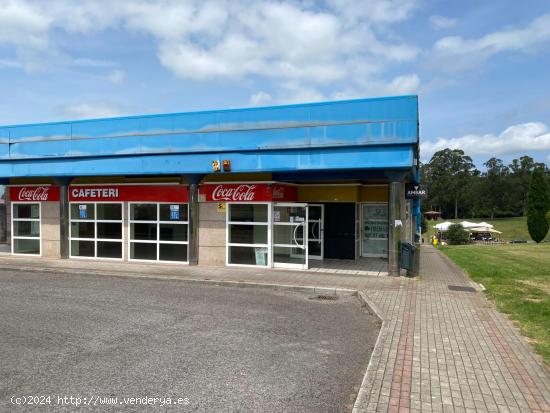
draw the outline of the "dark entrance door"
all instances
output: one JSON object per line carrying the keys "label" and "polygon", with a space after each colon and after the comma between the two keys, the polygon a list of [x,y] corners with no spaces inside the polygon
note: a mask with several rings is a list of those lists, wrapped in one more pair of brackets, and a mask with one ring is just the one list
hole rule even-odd
{"label": "dark entrance door", "polygon": [[325,246],[324,257],[338,259],[355,259],[355,203],[325,203],[325,215],[324,238]]}

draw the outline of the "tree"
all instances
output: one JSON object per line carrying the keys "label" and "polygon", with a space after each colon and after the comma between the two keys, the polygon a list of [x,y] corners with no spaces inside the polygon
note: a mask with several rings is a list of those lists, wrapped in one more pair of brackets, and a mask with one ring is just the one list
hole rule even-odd
{"label": "tree", "polygon": [[529,187],[527,205],[527,221],[529,234],[534,241],[538,243],[544,239],[549,229],[549,223],[546,219],[546,215],[550,209],[550,197],[548,188],[545,179],[543,170],[540,168],[536,168],[532,173]]}
{"label": "tree", "polygon": [[490,213],[491,220],[495,218],[495,213],[498,209],[503,207],[506,203],[508,196],[508,189],[507,180],[510,171],[508,167],[503,164],[502,160],[493,157],[484,163],[487,171],[483,174],[484,182],[483,180],[481,199],[484,206],[486,206]]}
{"label": "tree", "polygon": [[475,169],[472,159],[459,149],[448,149],[448,148],[435,153],[426,167],[425,174],[431,197],[431,202],[440,206],[441,210],[454,210],[454,218],[458,218],[459,203],[466,199],[468,185],[472,178],[479,175],[479,171]]}
{"label": "tree", "polygon": [[469,233],[459,224],[450,225],[446,234],[446,237],[450,245],[464,245],[470,243]]}
{"label": "tree", "polygon": [[543,163],[536,163],[532,157],[528,156],[523,156],[518,159],[513,159],[509,167],[511,174],[509,182],[510,186],[514,188],[514,191],[511,191],[509,201],[516,215],[525,215],[527,206],[527,195],[532,172],[536,169],[546,169],[546,165]]}

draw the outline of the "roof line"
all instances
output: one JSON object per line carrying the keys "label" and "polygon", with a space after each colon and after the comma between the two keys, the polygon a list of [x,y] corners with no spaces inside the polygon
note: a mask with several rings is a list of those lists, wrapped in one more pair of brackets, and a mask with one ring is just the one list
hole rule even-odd
{"label": "roof line", "polygon": [[154,114],[132,115],[115,117],[97,118],[43,122],[4,125],[0,125],[0,129],[20,127],[70,124],[100,121],[135,119],[176,116],[177,115],[193,115],[236,112],[241,111],[256,111],[274,109],[294,108],[303,107],[310,107],[340,104],[390,100],[414,98],[418,99],[418,95],[399,95],[393,96],[366,98],[314,102],[291,104],[266,106],[233,108],[206,110]]}

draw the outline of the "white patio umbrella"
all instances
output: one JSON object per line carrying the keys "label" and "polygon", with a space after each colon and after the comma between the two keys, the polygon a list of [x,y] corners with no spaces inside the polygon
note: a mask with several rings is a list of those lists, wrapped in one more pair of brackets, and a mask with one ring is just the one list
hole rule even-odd
{"label": "white patio umbrella", "polygon": [[493,228],[495,227],[491,224],[484,222],[482,222],[477,225],[480,227]]}
{"label": "white patio umbrella", "polygon": [[459,223],[466,229],[475,227],[479,227],[481,225],[476,223],[467,221],[463,221]]}
{"label": "white patio umbrella", "polygon": [[440,223],[434,226],[434,228],[440,231],[446,231],[450,228],[449,227],[454,223],[447,221],[446,222]]}

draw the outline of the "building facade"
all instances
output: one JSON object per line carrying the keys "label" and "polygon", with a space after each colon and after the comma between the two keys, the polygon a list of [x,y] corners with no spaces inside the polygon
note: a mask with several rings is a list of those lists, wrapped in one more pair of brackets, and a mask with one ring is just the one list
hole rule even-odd
{"label": "building facade", "polygon": [[418,101],[416,96],[393,97],[271,107],[141,116],[0,127],[0,183],[6,186],[5,202],[7,237],[12,253],[39,257],[231,266],[250,266],[307,269],[313,261],[332,258],[354,260],[361,257],[387,259],[390,273],[398,274],[398,241],[414,242],[420,223],[418,199],[405,199],[405,183],[418,183]]}

